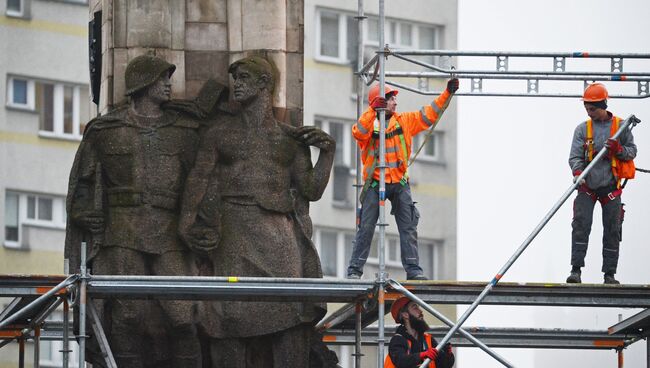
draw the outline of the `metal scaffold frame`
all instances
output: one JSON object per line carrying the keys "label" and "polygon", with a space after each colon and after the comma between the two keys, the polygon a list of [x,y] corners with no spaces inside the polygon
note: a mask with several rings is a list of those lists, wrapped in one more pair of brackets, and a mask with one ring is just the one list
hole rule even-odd
{"label": "metal scaffold frame", "polygon": [[[576,184],[571,185],[491,281],[486,283],[423,281],[401,283],[388,277],[385,266],[386,232],[384,175],[380,175],[379,256],[379,271],[373,280],[311,279],[236,277],[129,276],[91,275],[85,267],[85,247],[83,243],[81,274],[66,276],[0,276],[0,297],[15,298],[0,314],[0,348],[15,340],[19,341],[19,366],[24,367],[25,341],[35,341],[34,366],[38,367],[39,354],[38,343],[41,339],[63,339],[63,367],[69,367],[70,337],[79,341],[79,367],[84,366],[87,316],[109,368],[116,367],[109,345],[91,300],[105,298],[267,301],[337,302],[346,304],[319,322],[315,328],[324,335],[324,342],[335,345],[354,345],[354,367],[361,368],[363,345],[377,346],[377,367],[383,367],[387,332],[394,332],[395,326],[385,326],[386,305],[404,294],[448,327],[433,327],[431,332],[439,342],[438,349],[451,340],[455,346],[476,346],[508,368],[514,366],[494,351],[491,347],[593,349],[612,349],[621,354],[624,348],[642,339],[648,339],[648,368],[650,361],[650,285],[583,285],[498,283],[502,277],[576,188]],[[623,62],[627,59],[650,59],[650,54],[533,53],[513,52],[468,52],[445,50],[392,50],[387,46],[378,50],[372,59],[364,65],[364,0],[358,0],[358,49],[356,73],[360,81],[357,85],[357,118],[363,113],[364,87],[377,79],[381,90],[387,84],[424,95],[436,95],[440,92],[417,88],[387,78],[457,78],[470,80],[470,92],[457,91],[457,96],[543,97],[581,97],[577,93],[540,92],[540,81],[563,82],[619,81],[637,84],[637,94],[610,95],[611,98],[645,99],[649,96],[650,73],[638,72],[623,73]],[[611,327],[607,331],[513,328],[461,327],[479,304],[504,305],[640,308],[644,311]],[[415,59],[425,55],[439,58],[496,58],[495,70],[466,70],[443,67]],[[483,80],[501,80],[526,81],[526,93],[483,92]],[[606,72],[568,71],[567,59],[609,59],[611,66]],[[545,71],[511,70],[509,62],[516,58],[550,58],[552,69]],[[430,304],[470,305],[469,309],[454,323]],[[428,71],[386,71],[385,62],[390,56],[428,69]],[[380,110],[379,169],[385,169],[385,110]],[[379,0],[379,44],[384,46],[384,0]],[[69,318],[70,305],[75,305],[79,313],[79,330],[75,336]],[[45,318],[62,304],[63,322],[45,322]],[[359,224],[361,170],[356,169],[357,225]],[[620,131],[640,121],[631,115],[621,125]],[[594,165],[592,161],[576,182],[585,177]],[[357,167],[361,167],[360,152],[356,150]],[[605,155],[601,149],[593,162]]]}

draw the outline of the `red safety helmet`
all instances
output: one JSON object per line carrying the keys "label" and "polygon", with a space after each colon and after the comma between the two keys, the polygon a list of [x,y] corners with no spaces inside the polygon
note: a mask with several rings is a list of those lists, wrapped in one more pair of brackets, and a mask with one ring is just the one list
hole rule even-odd
{"label": "red safety helmet", "polygon": [[400,312],[404,306],[405,306],[412,301],[408,298],[406,297],[402,297],[393,302],[393,303],[391,307],[391,314],[393,318],[396,323],[401,323],[400,320],[399,316]]}
{"label": "red safety helmet", "polygon": [[608,97],[608,92],[606,88],[603,84],[599,83],[595,83],[588,85],[584,92],[582,100],[586,102],[596,102],[606,100]]}
{"label": "red safety helmet", "polygon": [[[368,95],[368,103],[371,104],[374,99],[378,97],[379,93],[379,84],[374,84],[370,89]],[[386,96],[389,94],[397,95],[399,90],[393,89],[387,85],[385,85],[384,90],[384,96]]]}

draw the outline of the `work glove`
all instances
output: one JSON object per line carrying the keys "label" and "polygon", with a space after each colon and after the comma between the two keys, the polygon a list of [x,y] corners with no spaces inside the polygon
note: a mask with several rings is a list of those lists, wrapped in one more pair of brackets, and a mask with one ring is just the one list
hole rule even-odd
{"label": "work glove", "polygon": [[437,358],[438,354],[438,352],[436,348],[431,347],[425,351],[420,353],[420,359],[423,360],[427,358],[433,361]]}
{"label": "work glove", "polygon": [[444,348],[445,352],[449,355],[453,353],[452,349],[452,345],[449,343],[447,343]]}
{"label": "work glove", "polygon": [[[577,183],[576,182],[581,174],[582,174],[582,170],[577,170],[572,174],[574,175],[573,179],[573,183]],[[585,180],[584,178],[580,180],[579,185],[583,185],[585,184]]]}
{"label": "work glove", "polygon": [[386,98],[378,96],[371,102],[370,106],[375,110],[379,108],[386,108],[387,106],[387,102]]}
{"label": "work glove", "polygon": [[611,158],[615,156],[617,154],[619,154],[623,152],[623,147],[617,140],[610,138],[606,141],[605,145],[608,149],[608,157]]}
{"label": "work glove", "polygon": [[447,90],[450,94],[454,94],[459,88],[459,81],[457,78],[453,78],[449,80],[447,84]]}

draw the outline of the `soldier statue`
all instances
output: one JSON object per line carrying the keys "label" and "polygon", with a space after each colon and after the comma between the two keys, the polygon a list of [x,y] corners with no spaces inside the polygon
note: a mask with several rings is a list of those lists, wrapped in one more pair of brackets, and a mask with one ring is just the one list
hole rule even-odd
{"label": "soldier statue", "polygon": [[[194,162],[199,139],[197,120],[178,111],[162,108],[170,98],[171,86],[170,79],[176,67],[158,57],[143,54],[128,63],[125,74],[126,95],[130,97],[130,103],[88,123],[71,172],[67,205],[69,221],[66,243],[66,255],[75,271],[79,265],[79,243],[85,239],[90,245],[89,258],[93,274],[123,275],[197,275],[193,254],[180,240],[177,234],[181,195],[189,172]],[[162,300],[152,301],[110,299],[98,306],[114,357],[120,368],[160,367],[195,368],[201,365],[201,350],[196,327],[196,302]],[[97,358],[96,363],[102,367],[104,361]]]}
{"label": "soldier statue", "polygon": [[[207,255],[212,262],[214,276],[277,277],[281,278],[322,277],[318,256],[311,240],[311,225],[308,214],[308,203],[321,197],[329,179],[335,151],[335,140],[318,128],[305,126],[297,128],[280,122],[273,115],[272,98],[277,74],[274,67],[263,57],[248,57],[230,64],[229,71],[233,78],[233,98],[240,106],[240,112],[216,116],[202,137],[194,168],[188,177],[179,227],[181,236],[191,248]],[[212,368],[241,368],[257,366],[274,367],[308,367],[310,343],[314,324],[325,313],[322,305],[294,302],[272,302],[210,301],[205,303],[208,313],[215,317],[206,331],[211,337]],[[320,149],[318,161],[312,166],[310,146]]]}

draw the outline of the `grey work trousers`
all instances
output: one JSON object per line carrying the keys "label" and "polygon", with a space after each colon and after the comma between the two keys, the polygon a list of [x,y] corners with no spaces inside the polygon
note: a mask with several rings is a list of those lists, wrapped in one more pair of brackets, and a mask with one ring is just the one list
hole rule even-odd
{"label": "grey work trousers", "polygon": [[[573,207],[572,238],[571,265],[575,267],[584,267],[584,260],[587,252],[589,236],[591,229],[593,217],[593,211],[596,201],[587,193],[583,191],[579,191],[574,201]],[[617,269],[621,231],[621,219],[622,215],[621,202],[621,197],[618,196],[602,206],[603,239],[602,258],[603,256],[602,272],[605,273],[615,274]],[[600,198],[607,195],[599,193]]]}
{"label": "grey work trousers", "polygon": [[[403,185],[399,184],[386,184],[386,198],[391,201],[391,212],[395,217],[400,238],[401,261],[409,279],[424,273],[419,264],[417,233],[417,227],[420,215],[412,200],[409,184]],[[360,217],[360,224],[355,239],[347,273],[361,275],[369,253],[379,214],[379,195],[378,186],[369,188],[363,201]]]}

